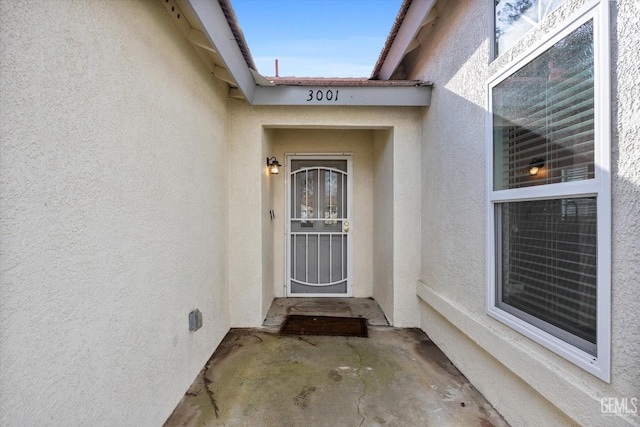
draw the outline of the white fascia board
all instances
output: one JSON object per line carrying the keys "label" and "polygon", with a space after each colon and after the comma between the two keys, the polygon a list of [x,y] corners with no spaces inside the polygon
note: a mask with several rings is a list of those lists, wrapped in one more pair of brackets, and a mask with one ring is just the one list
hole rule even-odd
{"label": "white fascia board", "polygon": [[230,28],[224,13],[217,0],[188,0],[189,4],[200,20],[203,29],[210,42],[221,58],[226,68],[233,78],[246,99],[251,103],[256,85],[256,83],[254,79]]}
{"label": "white fascia board", "polygon": [[253,99],[249,102],[253,105],[307,106],[311,105],[330,106],[429,106],[431,97],[431,86],[386,87],[332,86],[259,86],[255,88]]}
{"label": "white fascia board", "polygon": [[378,75],[379,80],[389,80],[391,76],[402,60],[407,50],[419,32],[426,17],[433,7],[436,0],[413,0],[389,50]]}

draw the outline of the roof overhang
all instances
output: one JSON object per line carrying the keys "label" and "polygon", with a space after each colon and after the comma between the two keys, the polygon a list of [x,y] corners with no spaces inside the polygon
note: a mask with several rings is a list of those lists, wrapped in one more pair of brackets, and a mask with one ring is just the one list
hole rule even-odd
{"label": "roof overhang", "polygon": [[[241,49],[242,44],[247,47],[237,25],[230,25],[230,21],[236,21],[228,1],[220,2],[216,0],[186,0],[198,19],[208,41],[217,52],[229,73],[246,100],[253,99],[256,83],[247,59]],[[226,5],[227,14],[221,5]],[[233,27],[238,28],[234,33]]]}
{"label": "roof overhang", "polygon": [[436,19],[438,14],[434,7],[437,0],[404,0],[382,51],[372,73],[372,79],[389,80],[393,75],[407,53],[416,48],[418,44],[417,38],[424,26]]}
{"label": "roof overhang", "polygon": [[431,86],[409,87],[363,87],[341,86],[308,86],[304,87],[296,86],[260,86],[255,88],[253,97],[250,103],[254,105],[269,105],[308,106],[312,105],[323,106],[430,106]]}
{"label": "roof overhang", "polygon": [[[294,79],[290,82],[285,79],[265,78],[257,72],[229,0],[161,0],[187,38],[205,61],[209,61],[209,56],[215,58],[214,63],[208,64],[214,76],[227,82],[230,87],[230,97],[244,99],[252,105],[264,105],[301,106],[305,105],[328,106],[429,106],[431,95],[431,84],[415,81],[352,79]],[[173,2],[184,10],[182,22],[176,17],[177,13],[173,8]]]}
{"label": "roof overhang", "polygon": [[271,86],[256,86],[251,104],[256,105],[290,105],[301,106],[305,105],[328,106],[344,106],[348,105],[361,106],[429,106],[431,91],[431,85],[416,81],[379,81],[366,79],[344,78],[270,78]]}

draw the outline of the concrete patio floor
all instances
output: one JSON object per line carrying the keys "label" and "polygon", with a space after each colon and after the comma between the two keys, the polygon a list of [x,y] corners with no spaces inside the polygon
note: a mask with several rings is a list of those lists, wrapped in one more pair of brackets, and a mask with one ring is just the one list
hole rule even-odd
{"label": "concrete patio floor", "polygon": [[284,317],[282,313],[364,317],[375,323],[387,322],[374,300],[366,299],[294,299],[280,300],[276,299],[262,329],[231,329],[165,424],[167,427],[178,426],[507,426],[506,422],[499,415],[420,329],[403,329],[386,326],[369,326],[369,337],[290,336],[278,335],[278,328]]}

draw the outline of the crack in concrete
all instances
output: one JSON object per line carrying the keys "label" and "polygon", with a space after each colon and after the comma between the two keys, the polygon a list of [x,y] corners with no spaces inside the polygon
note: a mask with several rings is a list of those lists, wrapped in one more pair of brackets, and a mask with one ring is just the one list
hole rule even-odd
{"label": "crack in concrete", "polygon": [[358,365],[357,374],[359,378],[363,385],[363,391],[356,401],[357,411],[359,416],[363,418],[359,426],[361,427],[365,423],[366,419],[365,415],[361,412],[361,402],[362,398],[366,396],[367,392],[367,384],[363,377],[361,373],[362,367],[362,356],[351,343],[348,336],[346,339],[346,343],[358,357]]}
{"label": "crack in concrete", "polygon": [[300,301],[287,308],[287,315],[289,315],[292,311],[303,312],[303,310],[300,310],[298,307],[299,304],[303,304],[307,302],[301,301]]}
{"label": "crack in concrete", "polygon": [[204,389],[208,396],[211,404],[213,408],[217,419],[219,419],[219,409],[216,402],[213,392],[208,385],[212,384],[212,381],[208,379],[209,361],[204,368],[203,377]]}
{"label": "crack in concrete", "polygon": [[250,336],[256,338],[258,343],[262,343],[263,341],[263,339],[259,336],[255,334],[247,334],[244,336]]}
{"label": "crack in concrete", "polygon": [[314,343],[300,336],[299,335],[298,339],[307,343],[315,347],[317,347],[319,346]]}
{"label": "crack in concrete", "polygon": [[238,335],[235,339],[233,345],[235,347],[244,347],[244,345],[242,342],[244,337],[251,337],[255,338],[258,344],[263,342],[263,339],[259,336],[255,334],[251,333],[243,333],[242,335]]}

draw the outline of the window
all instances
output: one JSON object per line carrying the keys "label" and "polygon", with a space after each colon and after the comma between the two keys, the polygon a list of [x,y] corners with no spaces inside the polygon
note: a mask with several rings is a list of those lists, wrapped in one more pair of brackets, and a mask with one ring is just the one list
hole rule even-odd
{"label": "window", "polygon": [[556,9],[564,0],[494,0],[494,18],[495,26],[494,30],[495,40],[495,57],[504,52],[516,43],[524,34],[537,25],[548,15]]}
{"label": "window", "polygon": [[593,7],[489,83],[490,136],[488,146],[490,156],[488,228],[489,232],[488,313],[608,382],[609,375],[610,257],[609,120],[607,42],[606,1],[603,5]]}

